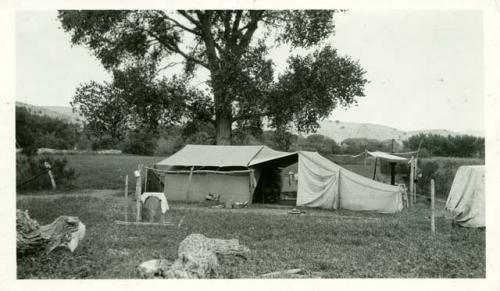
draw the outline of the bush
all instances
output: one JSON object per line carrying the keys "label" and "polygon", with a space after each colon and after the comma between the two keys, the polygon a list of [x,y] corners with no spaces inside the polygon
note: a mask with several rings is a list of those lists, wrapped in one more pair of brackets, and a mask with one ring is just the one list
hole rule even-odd
{"label": "bush", "polygon": [[149,133],[148,131],[140,130],[135,130],[128,133],[127,137],[124,142],[122,148],[123,153],[127,153],[131,154],[152,156],[155,152],[156,148],[156,139],[153,134]]}
{"label": "bush", "polygon": [[75,170],[71,168],[66,168],[67,164],[67,160],[65,158],[61,159],[57,159],[46,156],[34,157],[29,157],[25,155],[18,155],[16,158],[16,183],[18,192],[43,190],[52,188],[50,179],[44,164],[46,162],[50,163],[52,173],[58,189],[62,189],[66,190],[74,188],[74,183],[77,177]]}
{"label": "bush", "polygon": [[157,142],[156,147],[156,149],[154,155],[157,156],[169,156],[181,149],[184,145],[184,142],[181,136],[175,136],[171,137],[160,137]]}
{"label": "bush", "polygon": [[458,158],[437,157],[433,158],[425,158],[419,159],[419,170],[422,176],[418,181],[417,188],[418,186],[417,192],[424,195],[430,195],[430,180],[434,178],[435,186],[436,196],[445,199],[447,198],[456,173],[460,166],[469,165],[484,165],[484,160],[472,158]]}
{"label": "bush", "polygon": [[118,141],[114,138],[108,135],[102,135],[104,136],[96,137],[92,137],[90,138],[91,142],[91,148],[93,151],[102,150],[114,149],[118,148],[117,143],[118,145]]}

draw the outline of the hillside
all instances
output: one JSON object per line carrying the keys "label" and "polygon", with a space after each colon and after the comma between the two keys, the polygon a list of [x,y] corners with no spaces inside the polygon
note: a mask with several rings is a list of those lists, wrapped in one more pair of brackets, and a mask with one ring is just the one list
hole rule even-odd
{"label": "hillside", "polygon": [[318,129],[317,133],[327,136],[339,142],[349,138],[364,138],[380,140],[395,139],[401,141],[407,138],[405,131],[390,127],[381,125],[364,123],[353,123],[338,121],[326,120],[321,122],[320,123],[320,129]]}
{"label": "hillside", "polygon": [[444,129],[431,129],[425,130],[405,131],[395,128],[376,124],[364,123],[356,123],[344,122],[337,120],[325,120],[320,123],[320,127],[317,132],[318,133],[329,137],[339,142],[349,138],[364,138],[380,140],[394,139],[398,142],[402,142],[402,141],[420,133],[429,134],[434,134],[446,136],[450,135],[453,136],[465,134],[484,137],[484,133],[480,131],[457,132]]}
{"label": "hillside", "polygon": [[40,115],[45,115],[52,118],[56,118],[61,119],[70,123],[78,123],[78,124],[82,123],[83,118],[78,114],[73,112],[71,107],[57,106],[38,106],[16,101],[16,106],[23,107],[27,108],[29,110],[33,113]]}

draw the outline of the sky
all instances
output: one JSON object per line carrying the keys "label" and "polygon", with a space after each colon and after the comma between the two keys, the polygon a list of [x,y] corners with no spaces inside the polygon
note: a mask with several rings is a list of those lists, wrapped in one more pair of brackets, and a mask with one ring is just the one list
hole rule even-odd
{"label": "sky", "polygon": [[[328,40],[339,53],[357,60],[366,71],[366,76],[370,83],[365,86],[365,97],[359,98],[358,105],[345,110],[335,109],[329,119],[343,121],[381,124],[404,130],[443,129],[458,131],[484,131],[483,49],[482,12],[477,10],[353,10],[335,16],[335,35]],[[70,36],[61,29],[56,17],[56,11],[18,11],[16,19],[16,100],[40,106],[68,106],[78,85],[92,80],[99,81],[111,79],[100,63],[85,47],[70,45]],[[269,57],[274,61],[278,72],[284,69],[289,52],[287,46],[272,50]]]}

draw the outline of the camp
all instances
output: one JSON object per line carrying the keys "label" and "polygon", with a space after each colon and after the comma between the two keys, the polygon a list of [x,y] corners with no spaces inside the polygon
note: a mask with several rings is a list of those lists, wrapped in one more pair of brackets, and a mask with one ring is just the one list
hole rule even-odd
{"label": "camp", "polygon": [[452,214],[454,222],[465,227],[485,227],[485,190],[484,186],[485,180],[485,166],[461,166],[458,170],[453,181],[453,183],[448,196],[445,209],[449,211]]}
{"label": "camp", "polygon": [[[400,187],[377,182],[361,176],[339,166],[315,152],[300,151],[291,153],[276,151],[264,146],[228,146],[188,145],[175,154],[155,165],[157,172],[164,174],[164,190],[168,200],[181,201],[200,202],[205,200],[208,194],[219,197],[221,202],[230,201],[253,202],[256,195],[266,195],[265,189],[262,185],[269,179],[268,174],[274,171],[298,162],[298,183],[296,205],[329,209],[342,209],[374,211],[384,213],[393,213],[399,211],[403,208],[402,197],[403,193]],[[275,175],[273,179],[281,179],[281,175]]]}

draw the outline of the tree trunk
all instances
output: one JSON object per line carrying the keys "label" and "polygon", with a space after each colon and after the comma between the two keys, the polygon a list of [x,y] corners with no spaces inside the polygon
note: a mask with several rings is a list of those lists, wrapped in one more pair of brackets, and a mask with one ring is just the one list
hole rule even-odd
{"label": "tree trunk", "polygon": [[231,126],[232,120],[231,122],[232,117],[230,113],[230,111],[228,115],[227,109],[223,111],[219,112],[216,113],[216,144],[219,145],[231,145],[232,135],[231,130],[232,130]]}
{"label": "tree trunk", "polygon": [[232,110],[231,106],[225,86],[227,86],[226,79],[215,77],[216,81],[213,82],[214,90],[215,112],[216,145],[231,145],[232,141]]}

